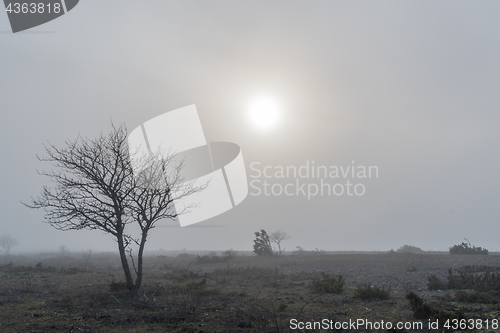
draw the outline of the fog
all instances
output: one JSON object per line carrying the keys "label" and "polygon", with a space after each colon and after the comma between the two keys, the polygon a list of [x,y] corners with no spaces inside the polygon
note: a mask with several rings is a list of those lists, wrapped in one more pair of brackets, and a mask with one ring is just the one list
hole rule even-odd
{"label": "fog", "polygon": [[[195,104],[208,141],[233,142],[241,147],[248,177],[261,192],[250,186],[248,197],[232,210],[193,226],[181,228],[177,221],[161,221],[150,235],[146,250],[251,250],[255,231],[283,229],[293,237],[282,244],[289,252],[299,245],[307,250],[348,251],[387,251],[408,244],[427,250],[445,250],[467,238],[472,244],[496,251],[498,247],[500,179],[498,175],[500,134],[499,130],[500,43],[499,26],[500,3],[493,1],[469,2],[463,1],[347,2],[319,1],[139,1],[134,2],[85,0],[63,17],[27,31],[12,35],[7,15],[0,13],[0,143],[2,154],[0,178],[1,234],[8,234],[20,241],[12,252],[56,251],[61,244],[72,250],[115,251],[114,238],[99,231],[59,231],[43,222],[43,211],[31,210],[20,204],[38,195],[48,180],[36,172],[53,168],[35,158],[45,153],[42,144],[48,142],[60,147],[79,136],[91,138],[110,131],[112,123],[124,123],[130,131],[150,119],[171,110]],[[298,169],[306,164],[338,169],[338,177],[322,177],[331,187],[338,183],[363,184],[363,195],[308,194],[296,189],[301,185],[322,188],[321,177],[276,176],[277,169]],[[275,127],[262,131],[249,121],[246,108],[259,94],[272,95],[282,108],[282,117]],[[342,170],[353,167],[377,167],[377,174],[370,177],[342,177]],[[288,193],[264,195],[264,180],[277,191],[289,184]]]}

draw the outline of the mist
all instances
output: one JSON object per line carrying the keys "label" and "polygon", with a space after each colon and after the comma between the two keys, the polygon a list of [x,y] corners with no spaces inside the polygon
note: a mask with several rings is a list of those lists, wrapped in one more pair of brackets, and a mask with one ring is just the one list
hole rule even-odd
{"label": "mist", "polygon": [[[192,226],[181,228],[176,221],[162,220],[151,233],[146,248],[150,251],[197,251],[226,250],[251,251],[256,231],[281,229],[293,236],[283,244],[289,252],[297,246],[310,250],[343,251],[387,251],[409,244],[428,250],[444,251],[466,238],[475,244],[497,252],[500,180],[497,175],[499,138],[498,88],[500,81],[498,19],[500,4],[493,1],[471,2],[461,1],[353,2],[251,1],[128,2],[87,0],[63,17],[25,32],[11,34],[7,15],[0,15],[0,108],[3,120],[0,124],[0,143],[2,151],[0,205],[2,212],[1,233],[10,235],[19,241],[12,253],[56,251],[61,244],[76,252],[90,248],[96,251],[117,251],[113,237],[99,231],[59,231],[44,222],[44,211],[31,210],[20,204],[38,195],[44,185],[51,186],[36,170],[50,170],[53,166],[37,161],[36,155],[44,155],[43,142],[61,147],[78,136],[92,138],[111,130],[111,123],[127,125],[129,132],[148,120],[172,110],[195,104],[208,142],[231,142],[240,146],[249,180],[282,186],[300,181],[322,187],[320,178],[258,176],[251,166],[297,169],[308,163],[318,166],[345,168],[353,166],[377,167],[377,177],[322,177],[331,186],[348,181],[363,184],[363,195],[266,195],[253,189],[242,203],[222,214]],[[258,129],[248,120],[248,107],[259,94],[271,95],[281,106],[281,120],[269,130]]]}

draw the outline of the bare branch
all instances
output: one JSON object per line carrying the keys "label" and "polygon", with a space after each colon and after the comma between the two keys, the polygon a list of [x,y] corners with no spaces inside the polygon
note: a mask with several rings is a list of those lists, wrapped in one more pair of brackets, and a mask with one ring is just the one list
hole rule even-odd
{"label": "bare branch", "polygon": [[[174,219],[180,214],[186,213],[192,206],[176,212],[174,201],[204,189],[207,185],[195,186],[193,182],[185,182],[181,174],[183,162],[173,163],[173,154],[151,154],[131,159],[127,139],[127,131],[124,125],[117,127],[113,126],[112,131],[106,136],[101,134],[97,139],[78,138],[74,141],[67,141],[63,149],[49,143],[45,145],[45,157],[36,157],[41,161],[52,164],[52,170],[37,172],[48,178],[54,186],[43,188],[41,194],[24,205],[30,208],[43,209],[45,213],[45,222],[60,230],[78,230],[83,229],[100,230],[115,236],[128,288],[132,290],[140,288],[142,277],[142,258],[149,231],[154,228],[156,222],[162,219]],[[137,223],[141,231],[140,236],[135,238],[124,230],[129,223]],[[132,266],[137,275],[134,283],[128,262],[127,253],[132,260]],[[133,259],[131,246],[135,245],[139,247],[137,257],[137,266]]]}

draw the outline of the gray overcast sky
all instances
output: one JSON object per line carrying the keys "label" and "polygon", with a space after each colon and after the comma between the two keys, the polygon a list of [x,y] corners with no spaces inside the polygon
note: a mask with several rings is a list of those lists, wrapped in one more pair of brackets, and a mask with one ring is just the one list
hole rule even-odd
{"label": "gray overcast sky", "polygon": [[[43,223],[43,212],[26,209],[19,201],[37,195],[47,181],[35,172],[49,167],[38,162],[34,156],[43,152],[42,143],[49,141],[59,146],[78,135],[93,137],[110,129],[110,121],[125,123],[130,131],[145,121],[170,110],[196,103],[208,141],[232,141],[241,147],[249,175],[254,174],[249,167],[252,162],[275,166],[300,166],[309,161],[328,166],[377,165],[380,178],[363,180],[367,192],[362,196],[317,196],[308,200],[303,196],[250,196],[235,209],[198,225],[224,227],[156,228],[146,249],[186,250],[251,250],[254,231],[284,229],[294,237],[283,244],[289,250],[298,245],[307,249],[344,250],[387,250],[407,244],[440,251],[467,238],[476,245],[499,251],[500,179],[498,175],[500,134],[499,90],[500,86],[500,2],[494,1],[152,1],[85,0],[63,17],[22,33],[11,34],[7,14],[0,12],[0,144],[2,153],[0,180],[1,234],[9,234],[21,241],[16,251],[56,250],[60,244],[72,249],[115,250],[112,238],[97,231],[60,232]],[[246,107],[258,93],[273,95],[283,108],[282,120],[275,128],[264,132],[257,129],[246,118]],[[283,184],[296,180],[269,180]],[[159,224],[173,226],[173,221]]]}

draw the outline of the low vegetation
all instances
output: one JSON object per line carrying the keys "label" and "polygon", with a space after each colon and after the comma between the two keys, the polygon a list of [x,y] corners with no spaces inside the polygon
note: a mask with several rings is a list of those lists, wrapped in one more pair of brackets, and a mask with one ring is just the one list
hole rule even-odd
{"label": "low vegetation", "polygon": [[345,278],[341,275],[330,275],[323,272],[319,278],[314,278],[311,284],[311,288],[314,292],[333,293],[339,293],[343,291],[345,286]]}
{"label": "low vegetation", "polygon": [[[455,274],[451,268],[448,271],[447,281],[445,283],[434,274],[428,275],[428,288],[431,290],[444,290],[446,289],[463,290],[469,289],[481,292],[500,291],[500,272],[495,272],[471,273],[466,272],[460,269]],[[467,266],[470,271],[472,266]]]}
{"label": "low vegetation", "polygon": [[236,256],[235,252],[231,250],[229,250],[224,252],[222,256],[218,256],[216,252],[211,252],[210,254],[201,256],[199,255],[196,257],[195,262],[197,264],[210,264],[226,262]]}
{"label": "low vegetation", "polygon": [[406,297],[410,304],[415,319],[426,320],[430,319],[434,320],[439,319],[440,328],[443,329],[443,324],[448,320],[458,319],[456,320],[466,319],[464,312],[460,310],[455,310],[447,311],[442,309],[442,307],[437,307],[430,304],[426,303],[423,299],[413,292],[409,292]]}
{"label": "low vegetation", "polygon": [[[412,255],[410,263],[407,256],[379,254],[313,254],[310,250],[302,255],[264,256],[246,255],[230,250],[217,253],[190,253],[180,252],[145,255],[145,280],[140,290],[130,292],[123,278],[118,255],[92,252],[91,258],[74,251],[69,258],[56,253],[31,257],[9,256],[10,263],[0,266],[0,332],[189,332],[290,332],[290,318],[305,320],[326,318],[337,321],[361,318],[370,320],[401,321],[453,318],[493,318],[500,310],[500,292],[493,287],[498,281],[500,258],[494,254],[484,258],[480,265],[474,265],[476,258],[444,255]],[[444,287],[438,291],[428,290],[425,285],[427,277],[433,275]],[[448,282],[455,287],[477,288],[461,290],[448,289]],[[410,264],[418,265],[418,271],[407,271]],[[448,267],[460,267],[451,271],[451,277],[447,280]]]}
{"label": "low vegetation", "polygon": [[469,241],[466,239],[464,239],[468,242],[463,242],[460,244],[455,245],[449,249],[449,253],[453,255],[460,255],[464,254],[473,255],[488,255],[489,251],[480,247],[472,246]]}
{"label": "low vegetation", "polygon": [[362,286],[355,289],[354,293],[355,297],[364,300],[375,300],[373,299],[385,300],[389,299],[391,292],[391,288],[385,288],[381,287],[373,286],[369,284],[366,284]]}
{"label": "low vegetation", "polygon": [[421,248],[414,246],[409,245],[405,245],[401,247],[396,251],[399,253],[422,253],[424,252]]}
{"label": "low vegetation", "polygon": [[470,292],[464,291],[457,291],[455,294],[455,300],[458,302],[472,303],[495,304],[500,304],[500,291],[490,291],[486,292],[474,291]]}

